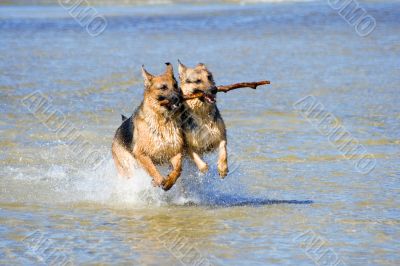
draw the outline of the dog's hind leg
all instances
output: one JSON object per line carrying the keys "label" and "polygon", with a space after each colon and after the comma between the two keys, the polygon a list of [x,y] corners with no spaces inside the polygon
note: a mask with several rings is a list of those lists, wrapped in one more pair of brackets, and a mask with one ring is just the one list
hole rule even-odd
{"label": "dog's hind leg", "polygon": [[207,163],[204,162],[197,153],[191,150],[188,151],[190,152],[188,152],[190,156],[195,163],[197,167],[202,173],[206,173],[208,171],[208,167]]}
{"label": "dog's hind leg", "polygon": [[226,140],[222,140],[219,144],[219,150],[218,167],[218,171],[221,178],[223,178],[227,175],[229,170],[228,171],[227,154],[227,144]]}
{"label": "dog's hind leg", "polygon": [[123,147],[118,143],[117,142],[113,142],[112,147],[112,155],[115,165],[120,176],[126,177],[128,178],[133,176],[134,168],[134,159],[132,155]]}
{"label": "dog's hind leg", "polygon": [[162,188],[166,191],[167,191],[174,185],[181,174],[182,170],[182,153],[178,153],[177,155],[173,157],[170,161],[172,166],[172,170],[170,174],[168,175],[167,179],[163,181]]}

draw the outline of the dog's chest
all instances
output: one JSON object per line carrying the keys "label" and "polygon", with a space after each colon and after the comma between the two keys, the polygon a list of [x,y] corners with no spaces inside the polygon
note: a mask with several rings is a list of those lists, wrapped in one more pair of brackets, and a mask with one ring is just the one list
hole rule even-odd
{"label": "dog's chest", "polygon": [[224,132],[222,131],[223,125],[218,124],[219,121],[211,117],[205,117],[193,116],[192,118],[191,125],[188,126],[185,131],[185,140],[188,146],[197,152],[203,152],[212,150],[216,148],[223,137]]}
{"label": "dog's chest", "polygon": [[181,151],[183,144],[183,139],[181,130],[177,123],[172,121],[168,121],[168,122],[151,126],[151,136],[150,138],[152,143],[154,156],[158,158],[164,157],[168,157],[170,158],[174,156]]}

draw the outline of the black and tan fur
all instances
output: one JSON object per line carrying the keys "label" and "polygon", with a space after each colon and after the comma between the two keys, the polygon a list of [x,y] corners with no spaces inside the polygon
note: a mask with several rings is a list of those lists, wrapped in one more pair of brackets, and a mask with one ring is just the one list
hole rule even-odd
{"label": "black and tan fur", "polygon": [[223,178],[228,174],[227,151],[227,145],[226,130],[224,122],[217,107],[216,102],[217,87],[215,85],[212,74],[204,64],[199,64],[193,68],[188,68],[179,61],[179,74],[181,89],[184,95],[189,95],[198,92],[202,92],[205,96],[195,99],[187,100],[185,104],[185,108],[188,112],[188,117],[184,122],[182,126],[186,145],[186,151],[193,160],[201,172],[208,172],[208,165],[199,157],[204,153],[213,151],[219,149],[218,163],[217,163],[219,175]]}
{"label": "black and tan fur", "polygon": [[[157,76],[152,75],[142,68],[142,73],[144,80],[144,98],[142,102],[131,117],[127,118],[122,117],[123,121],[121,125],[117,130],[112,145],[112,155],[119,174],[131,178],[134,174],[135,159],[149,174],[153,180],[153,185],[160,186],[165,190],[169,190],[173,186],[180,175],[182,170],[182,155],[184,147],[184,141],[181,127],[179,107],[181,109],[181,92],[178,87],[173,74],[172,64],[167,63],[167,68],[164,74]],[[154,165],[168,162],[172,165],[172,170],[165,179]],[[159,103],[164,100],[169,100],[170,104],[164,106]]]}

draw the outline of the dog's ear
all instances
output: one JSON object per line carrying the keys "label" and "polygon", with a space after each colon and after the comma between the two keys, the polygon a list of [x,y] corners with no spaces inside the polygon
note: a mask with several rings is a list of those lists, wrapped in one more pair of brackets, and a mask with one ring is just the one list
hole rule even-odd
{"label": "dog's ear", "polygon": [[128,119],[127,117],[122,114],[121,115],[122,122],[123,122]]}
{"label": "dog's ear", "polygon": [[198,63],[196,67],[196,68],[203,69],[207,69],[205,64],[201,63]]}
{"label": "dog's ear", "polygon": [[142,65],[142,75],[144,80],[144,84],[146,88],[150,86],[152,78],[153,78],[153,75],[149,73],[145,70],[144,65]]}
{"label": "dog's ear", "polygon": [[165,74],[170,75],[172,77],[174,76],[172,64],[171,64],[168,62],[164,63],[166,64],[166,69]]}
{"label": "dog's ear", "polygon": [[183,80],[185,76],[185,74],[187,67],[181,63],[181,62],[178,58],[178,70],[180,79]]}

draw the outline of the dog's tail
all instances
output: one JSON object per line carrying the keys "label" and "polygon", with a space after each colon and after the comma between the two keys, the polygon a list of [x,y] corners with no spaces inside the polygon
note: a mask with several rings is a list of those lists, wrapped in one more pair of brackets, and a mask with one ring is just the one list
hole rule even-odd
{"label": "dog's tail", "polygon": [[122,122],[123,122],[129,118],[127,117],[122,114],[121,115]]}

